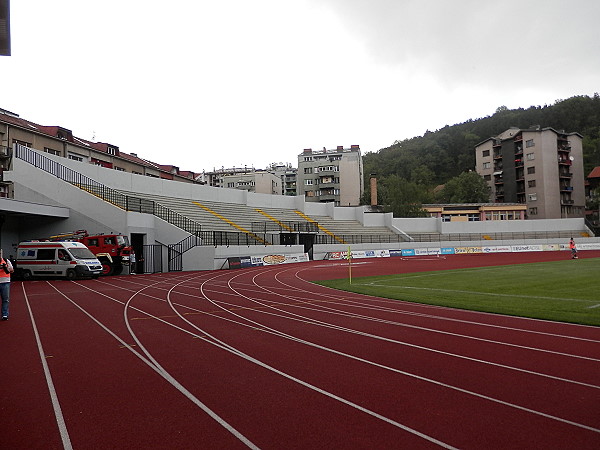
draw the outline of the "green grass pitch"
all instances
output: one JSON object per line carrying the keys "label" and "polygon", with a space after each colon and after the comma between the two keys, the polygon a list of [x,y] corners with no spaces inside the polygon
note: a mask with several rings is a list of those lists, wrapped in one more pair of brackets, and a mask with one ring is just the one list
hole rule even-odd
{"label": "green grass pitch", "polygon": [[351,283],[346,279],[323,281],[318,283],[333,288],[381,297],[420,303],[525,317],[600,326],[600,258],[521,264],[430,272],[406,273],[394,275],[353,278]]}

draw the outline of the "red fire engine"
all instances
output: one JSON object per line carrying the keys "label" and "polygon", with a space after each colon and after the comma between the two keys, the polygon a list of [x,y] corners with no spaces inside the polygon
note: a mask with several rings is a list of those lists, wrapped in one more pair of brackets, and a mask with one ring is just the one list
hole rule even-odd
{"label": "red fire engine", "polygon": [[82,243],[88,247],[92,253],[94,253],[102,265],[103,269],[102,275],[119,275],[123,270],[124,265],[129,265],[129,259],[132,249],[129,243],[128,237],[120,234],[105,234],[89,235],[86,230],[79,230],[52,236],[43,240],[58,241],[77,241]]}

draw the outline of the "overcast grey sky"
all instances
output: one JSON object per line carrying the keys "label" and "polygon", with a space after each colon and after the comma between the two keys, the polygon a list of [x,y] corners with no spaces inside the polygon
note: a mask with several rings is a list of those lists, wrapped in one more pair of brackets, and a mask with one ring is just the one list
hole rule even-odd
{"label": "overcast grey sky", "polygon": [[2,92],[0,106],[41,125],[59,125],[70,129],[79,137],[118,145],[121,150],[160,163],[198,172],[215,168],[250,166],[261,168],[272,162],[295,163],[302,149],[357,145],[365,152],[376,151],[394,142],[468,120],[491,115],[501,104],[512,108],[551,104],[556,100],[600,91],[600,2],[596,0],[253,0],[206,1],[202,0],[102,0],[12,0],[11,5],[12,57],[0,57]]}

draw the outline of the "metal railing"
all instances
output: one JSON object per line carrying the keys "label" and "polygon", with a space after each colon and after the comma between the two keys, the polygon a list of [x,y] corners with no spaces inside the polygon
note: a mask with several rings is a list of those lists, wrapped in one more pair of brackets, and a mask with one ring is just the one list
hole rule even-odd
{"label": "metal railing", "polygon": [[49,158],[30,148],[16,144],[16,157],[48,173],[124,210],[154,215],[179,228],[195,236],[201,232],[201,225],[194,221],[152,200],[127,195],[106,186]]}
{"label": "metal railing", "polygon": [[251,229],[253,233],[285,232],[283,233],[295,232],[316,233],[319,231],[317,222],[278,221],[280,222],[272,221],[263,221],[259,222],[251,222]]}

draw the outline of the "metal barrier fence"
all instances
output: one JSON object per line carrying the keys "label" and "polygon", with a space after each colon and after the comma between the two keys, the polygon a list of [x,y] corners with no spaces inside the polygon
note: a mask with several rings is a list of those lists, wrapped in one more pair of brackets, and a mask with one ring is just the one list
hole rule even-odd
{"label": "metal barrier fence", "polygon": [[200,224],[154,201],[147,199],[126,195],[106,186],[51,159],[30,148],[16,144],[16,157],[31,164],[35,167],[53,175],[122,209],[128,211],[152,214],[194,235],[202,231]]}
{"label": "metal barrier fence", "polygon": [[319,231],[317,222],[306,222],[288,221],[262,221],[260,222],[251,222],[251,228],[252,232],[257,233],[280,232],[289,233],[287,232],[292,232],[315,233]]}
{"label": "metal barrier fence", "polygon": [[143,269],[144,273],[159,273],[163,272],[162,250],[162,246],[159,244],[153,244],[149,245],[147,244],[142,246],[143,265]]}

